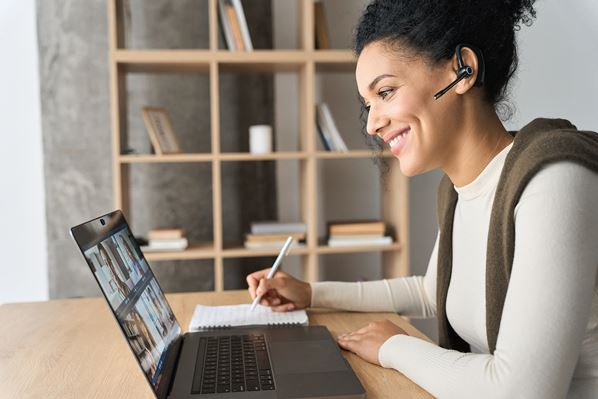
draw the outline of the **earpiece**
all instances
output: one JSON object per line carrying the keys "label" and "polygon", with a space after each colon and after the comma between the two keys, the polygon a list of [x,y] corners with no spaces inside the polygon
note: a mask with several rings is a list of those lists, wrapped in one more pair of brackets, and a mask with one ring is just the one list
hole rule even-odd
{"label": "earpiece", "polygon": [[464,64],[461,51],[463,47],[470,48],[476,55],[478,59],[478,74],[474,86],[483,86],[485,75],[485,67],[482,52],[477,48],[471,45],[465,44],[459,44],[456,48],[456,53],[458,65],[457,74],[457,78],[445,88],[435,94],[434,99],[438,99],[463,79],[472,76],[474,72],[472,67]]}

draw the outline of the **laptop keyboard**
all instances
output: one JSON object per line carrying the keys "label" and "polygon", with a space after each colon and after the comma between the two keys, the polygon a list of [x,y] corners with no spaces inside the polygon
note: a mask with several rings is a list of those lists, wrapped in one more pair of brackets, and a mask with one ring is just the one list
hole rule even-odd
{"label": "laptop keyboard", "polygon": [[241,335],[210,337],[201,337],[192,387],[192,394],[208,394],[251,391],[270,390],[275,389],[269,357],[265,342],[264,335],[256,334]]}

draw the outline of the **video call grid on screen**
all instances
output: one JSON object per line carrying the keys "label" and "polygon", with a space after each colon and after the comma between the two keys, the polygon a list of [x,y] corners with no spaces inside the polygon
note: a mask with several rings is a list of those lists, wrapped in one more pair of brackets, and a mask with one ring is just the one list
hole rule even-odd
{"label": "video call grid on screen", "polygon": [[86,259],[126,336],[133,351],[152,385],[157,388],[161,380],[164,363],[167,353],[166,349],[182,332],[150,269],[129,229],[125,225],[110,231],[106,238],[83,249]]}

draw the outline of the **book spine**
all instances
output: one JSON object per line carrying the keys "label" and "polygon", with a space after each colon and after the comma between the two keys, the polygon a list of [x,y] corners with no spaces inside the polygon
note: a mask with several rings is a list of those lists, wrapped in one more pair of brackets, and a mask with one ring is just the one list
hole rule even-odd
{"label": "book spine", "polygon": [[142,115],[145,127],[156,155],[164,155],[158,139],[155,133],[150,117],[149,113],[152,109],[148,107],[142,107]]}
{"label": "book spine", "polygon": [[233,51],[237,50],[231,29],[230,23],[229,23],[226,10],[225,5],[226,0],[218,0],[219,15],[221,24],[222,30],[224,34],[226,44],[229,50]]}
{"label": "book spine", "polygon": [[235,8],[237,15],[245,48],[248,51],[253,51],[253,47],[246,19],[241,0],[232,0],[234,8]]}
{"label": "book spine", "polygon": [[339,151],[340,149],[335,141],[330,127],[324,112],[323,104],[318,104],[316,108],[316,122],[329,145],[331,151]]}
{"label": "book spine", "polygon": [[149,240],[164,240],[179,239],[184,238],[184,231],[177,229],[171,230],[149,230],[148,235]]}
{"label": "book spine", "polygon": [[315,32],[316,49],[320,49],[322,50],[330,48],[329,41],[328,31],[326,22],[324,9],[324,5],[321,1],[317,1],[314,5]]}
{"label": "book spine", "polygon": [[171,240],[149,240],[149,249],[185,249],[188,245],[188,241],[186,238]]}
{"label": "book spine", "polygon": [[330,133],[337,149],[342,152],[347,152],[348,149],[342,138],[333,118],[329,108],[326,103],[322,103],[322,112],[325,120],[330,130]]}
{"label": "book spine", "polygon": [[307,233],[307,228],[305,224],[292,224],[294,223],[286,224],[259,224],[251,223],[251,234],[276,234],[299,233]]}
{"label": "book spine", "polygon": [[332,151],[333,146],[332,145],[330,138],[325,134],[323,130],[317,114],[316,115],[316,129],[323,145],[324,149],[327,151]]}
{"label": "book spine", "polygon": [[277,241],[281,241],[285,242],[288,236],[292,236],[295,240],[299,241],[305,239],[305,233],[288,233],[286,234],[246,234],[245,238],[248,241],[264,242]]}
{"label": "book spine", "polygon": [[230,23],[231,29],[237,50],[245,51],[245,47],[241,32],[240,24],[239,23],[235,9],[233,5],[229,0],[225,5],[227,16]]}
{"label": "book spine", "polygon": [[328,245],[332,247],[349,246],[354,246],[377,245],[392,245],[392,237],[388,236],[384,236],[377,239],[362,239],[358,240],[344,239],[328,239]]}

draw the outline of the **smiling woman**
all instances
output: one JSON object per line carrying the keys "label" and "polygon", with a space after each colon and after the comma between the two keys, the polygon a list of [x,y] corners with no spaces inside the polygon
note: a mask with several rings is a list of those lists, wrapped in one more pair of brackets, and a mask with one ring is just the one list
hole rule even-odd
{"label": "smiling woman", "polygon": [[509,81],[517,67],[515,31],[535,18],[534,1],[374,0],[367,6],[356,30],[355,51],[358,57],[355,80],[367,114],[366,132],[390,148],[405,175],[413,176],[438,168],[446,173],[437,191],[439,232],[426,275],[359,283],[321,282],[308,284],[281,272],[274,279],[264,279],[268,269],[247,276],[251,296],[263,295],[262,303],[280,311],[315,306],[361,311],[391,311],[414,317],[437,317],[439,326],[439,346],[409,336],[391,321],[380,321],[339,337],[339,345],[370,362],[398,370],[436,396],[456,398],[594,398],[598,397],[598,211],[594,205],[598,194],[598,134],[579,130],[566,120],[537,118],[513,134],[502,125]]}

